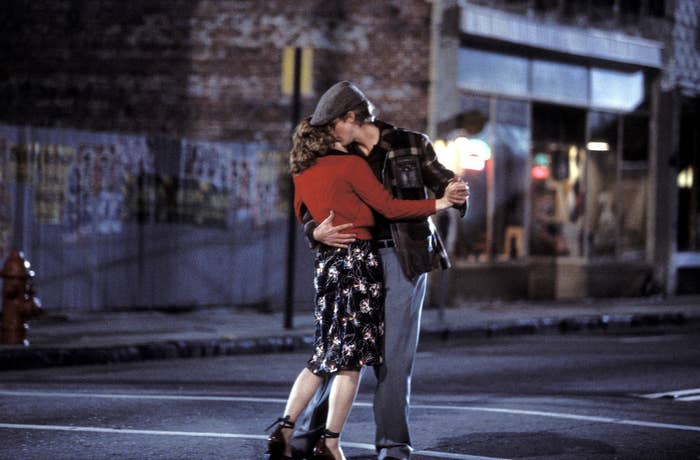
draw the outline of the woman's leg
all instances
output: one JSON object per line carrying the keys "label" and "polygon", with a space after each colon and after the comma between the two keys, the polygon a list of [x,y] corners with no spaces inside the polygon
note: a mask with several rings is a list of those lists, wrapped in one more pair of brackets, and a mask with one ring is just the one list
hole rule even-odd
{"label": "woman's leg", "polygon": [[[284,415],[289,417],[289,421],[294,423],[311,399],[324,379],[312,373],[308,368],[304,368],[297,377],[290,392],[285,408]],[[284,454],[291,457],[290,445],[292,428],[282,429],[282,433],[288,451]]]}
{"label": "woman's leg", "polygon": [[[329,408],[326,426],[326,429],[333,432],[341,433],[351,409],[358,390],[360,377],[360,371],[341,371],[335,376],[329,399]],[[345,459],[339,444],[339,438],[326,438],[326,445],[336,458],[341,459]]]}

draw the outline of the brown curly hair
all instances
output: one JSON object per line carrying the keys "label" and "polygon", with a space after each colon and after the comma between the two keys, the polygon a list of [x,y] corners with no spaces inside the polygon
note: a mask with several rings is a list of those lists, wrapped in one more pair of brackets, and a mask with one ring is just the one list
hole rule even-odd
{"label": "brown curly hair", "polygon": [[317,157],[325,155],[328,150],[336,141],[331,133],[329,125],[321,126],[311,126],[308,118],[298,125],[292,137],[293,143],[289,158],[290,172],[297,175],[314,164]]}

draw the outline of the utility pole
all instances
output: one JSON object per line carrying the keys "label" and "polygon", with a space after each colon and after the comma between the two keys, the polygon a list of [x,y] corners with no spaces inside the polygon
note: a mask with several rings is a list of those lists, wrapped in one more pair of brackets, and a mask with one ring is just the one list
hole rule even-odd
{"label": "utility pole", "polygon": [[[295,48],[285,48],[283,58],[283,73],[282,90],[283,94],[291,93],[292,99],[291,122],[291,132],[293,133],[301,118],[301,94],[311,94],[312,49]],[[287,244],[286,280],[284,329],[293,329],[295,272],[296,250],[296,221],[294,209],[294,190],[292,178],[289,176],[288,188],[289,192],[288,199]]]}

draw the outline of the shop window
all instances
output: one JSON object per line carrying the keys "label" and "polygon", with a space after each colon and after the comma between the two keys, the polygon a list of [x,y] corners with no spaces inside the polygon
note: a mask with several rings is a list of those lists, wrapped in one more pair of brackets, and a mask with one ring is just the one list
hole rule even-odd
{"label": "shop window", "polygon": [[602,256],[615,256],[617,244],[617,218],[616,191],[616,178],[617,160],[615,148],[605,151],[589,151],[588,157],[586,209],[587,214],[585,235],[588,247],[588,255],[593,257]]}
{"label": "shop window", "polygon": [[619,196],[620,200],[621,226],[620,246],[621,256],[626,259],[641,259],[646,244],[647,204],[649,199],[647,189],[647,169],[628,169],[622,171]]}
{"label": "shop window", "polygon": [[644,115],[620,115],[602,112],[589,112],[589,135],[587,144],[586,199],[586,234],[587,254],[592,257],[619,257],[625,259],[643,259],[646,241],[648,190],[648,117]]}
{"label": "shop window", "polygon": [[683,100],[681,116],[679,146],[679,166],[677,176],[678,203],[677,216],[678,220],[677,233],[677,245],[679,251],[700,251],[700,184],[698,184],[698,171],[700,171],[700,132],[698,128],[700,124],[700,98],[692,99],[688,98]]}
{"label": "shop window", "polygon": [[617,248],[617,206],[616,202],[617,178],[617,159],[619,132],[619,115],[601,112],[590,112],[589,117],[589,139],[587,143],[586,200],[586,225],[585,232],[588,255],[593,257],[600,256],[614,256]]}
{"label": "shop window", "polygon": [[530,254],[535,255],[558,256],[583,256],[584,188],[583,180],[584,176],[585,155],[583,148],[585,129],[585,110],[541,104],[534,104],[532,111],[532,150],[530,176],[531,183],[530,234]]}
{"label": "shop window", "polygon": [[525,214],[527,190],[529,179],[527,172],[529,148],[530,147],[529,106],[528,102],[503,99],[497,99],[495,105],[494,150],[494,227],[493,250],[497,260],[508,260],[523,257],[526,249],[525,232]]}
{"label": "shop window", "polygon": [[459,102],[460,112],[449,120],[441,122],[439,129],[441,134],[434,144],[439,161],[470,184],[470,210],[468,219],[461,219],[454,213],[449,212],[438,216],[437,222],[448,246],[448,250],[458,257],[472,261],[487,261],[489,257],[488,230],[490,194],[492,189],[491,177],[492,163],[490,99],[485,97],[463,94]]}
{"label": "shop window", "polygon": [[649,138],[649,118],[645,115],[628,115],[623,117],[623,162],[645,162],[648,160]]}
{"label": "shop window", "polygon": [[649,200],[647,183],[648,176],[649,118],[645,115],[630,114],[622,117],[623,132],[622,145],[622,160],[619,197],[621,218],[620,223],[620,257],[627,259],[639,259],[643,257],[646,241],[647,205]]}

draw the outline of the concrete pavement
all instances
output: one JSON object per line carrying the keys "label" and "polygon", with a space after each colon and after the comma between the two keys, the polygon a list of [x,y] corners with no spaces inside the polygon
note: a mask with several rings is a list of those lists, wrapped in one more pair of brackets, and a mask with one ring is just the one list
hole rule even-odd
{"label": "concrete pavement", "polygon": [[[313,318],[308,308],[295,313],[292,329],[285,329],[283,312],[263,312],[233,308],[201,308],[169,311],[159,310],[117,311],[109,312],[47,311],[40,317],[31,321],[28,336],[31,346],[0,346],[0,370],[20,369],[62,365],[81,365],[118,362],[289,351],[310,348],[313,331]],[[646,328],[667,328],[690,323],[700,323],[700,296],[682,296],[669,298],[594,299],[568,302],[460,302],[442,310],[425,307],[422,323],[421,336],[423,341],[510,334],[624,331]]]}

